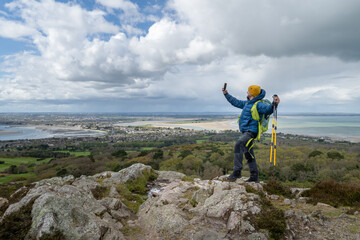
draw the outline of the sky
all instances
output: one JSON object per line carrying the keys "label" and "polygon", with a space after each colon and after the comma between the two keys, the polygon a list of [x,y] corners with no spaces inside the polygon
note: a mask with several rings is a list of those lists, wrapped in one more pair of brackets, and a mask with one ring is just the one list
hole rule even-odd
{"label": "sky", "polygon": [[92,0],[1,0],[0,8],[0,112],[235,112],[239,110],[230,105],[223,96],[221,89],[226,81],[229,93],[238,99],[245,100],[248,86],[256,84],[266,91],[266,98],[271,99],[273,94],[279,95],[281,102],[279,108],[279,113],[360,113],[360,0],[277,0],[273,1],[255,0]]}

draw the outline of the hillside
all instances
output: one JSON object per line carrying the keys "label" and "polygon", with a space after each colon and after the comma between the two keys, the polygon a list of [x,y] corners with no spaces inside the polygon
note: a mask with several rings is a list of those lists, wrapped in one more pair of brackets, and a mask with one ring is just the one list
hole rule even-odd
{"label": "hillside", "polygon": [[314,188],[304,193],[308,198],[300,195],[305,189],[295,188],[289,189],[276,181],[265,183],[246,183],[241,179],[234,183],[222,182],[223,176],[212,180],[188,179],[184,174],[171,171],[155,171],[151,167],[138,163],[117,172],[106,171],[92,176],[83,176],[76,178],[71,175],[42,180],[20,189],[7,199],[0,198],[0,239],[200,239],[345,239],[360,239],[360,216],[356,206],[360,201],[360,197],[356,195],[352,196],[355,201],[351,203],[354,207],[345,207],[344,202],[337,202],[337,208],[324,203],[316,203]]}

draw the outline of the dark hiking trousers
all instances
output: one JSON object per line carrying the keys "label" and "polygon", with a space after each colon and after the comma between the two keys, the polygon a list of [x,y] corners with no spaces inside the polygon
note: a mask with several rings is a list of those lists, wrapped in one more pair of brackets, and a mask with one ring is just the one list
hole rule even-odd
{"label": "dark hiking trousers", "polygon": [[251,175],[258,175],[258,171],[255,158],[254,151],[253,152],[254,139],[257,135],[257,133],[249,132],[244,132],[241,136],[237,141],[235,145],[234,152],[234,172],[237,171],[241,171],[243,167],[243,154],[247,160]]}

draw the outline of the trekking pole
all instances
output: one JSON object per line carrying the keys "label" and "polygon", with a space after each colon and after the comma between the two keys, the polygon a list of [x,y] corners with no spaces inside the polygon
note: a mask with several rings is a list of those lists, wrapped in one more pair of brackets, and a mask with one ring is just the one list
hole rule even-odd
{"label": "trekking pole", "polygon": [[[272,132],[271,139],[271,144],[270,159],[270,166],[272,165],[273,155],[274,139],[274,135],[275,119],[273,114]],[[275,112],[275,106],[273,106],[273,112]]]}
{"label": "trekking pole", "polygon": [[[272,161],[275,168],[276,163],[276,139],[277,121],[277,107],[276,103],[273,107],[273,120],[272,129],[271,144],[270,161],[270,166],[272,165]],[[277,97],[276,93],[272,98]]]}
{"label": "trekking pole", "polygon": [[274,143],[274,168],[276,164],[276,144],[277,140],[276,142],[277,138],[277,107],[275,104],[275,116],[274,114],[275,118],[275,128]]}

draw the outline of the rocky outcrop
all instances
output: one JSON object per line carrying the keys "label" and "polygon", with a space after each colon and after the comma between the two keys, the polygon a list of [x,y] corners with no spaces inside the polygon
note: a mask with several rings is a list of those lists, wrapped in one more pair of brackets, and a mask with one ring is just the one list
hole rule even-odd
{"label": "rocky outcrop", "polygon": [[[339,210],[325,204],[311,205],[306,203],[307,199],[300,196],[301,189],[293,190],[294,198],[285,198],[281,196],[268,194],[263,189],[264,183],[245,183],[243,179],[239,179],[235,182],[227,182],[223,181],[224,176],[210,181],[197,179],[190,181],[183,181],[185,175],[176,172],[166,171],[157,171],[158,179],[149,185],[158,191],[151,191],[147,200],[142,203],[137,213],[129,209],[139,197],[142,202],[145,197],[137,195],[132,196],[127,186],[137,183],[138,178],[143,180],[153,172],[151,167],[140,164],[135,164],[118,172],[108,171],[91,176],[82,176],[78,179],[71,176],[48,179],[35,183],[32,188],[22,188],[11,198],[19,200],[11,205],[6,199],[0,198],[0,209],[4,209],[0,221],[0,239],[39,239],[43,238],[72,239],[125,239],[129,240],[148,239],[187,239],[192,240],[211,239],[268,239],[272,236],[271,227],[261,222],[264,213],[271,213],[268,208],[278,211],[286,226],[283,230],[283,237],[287,239],[360,239],[359,216],[345,214]],[[24,219],[25,223],[13,222],[17,219]],[[12,232],[4,233],[8,229]],[[24,234],[19,237],[18,232]]]}
{"label": "rocky outcrop", "polygon": [[[250,236],[257,231],[247,219],[248,216],[257,214],[261,211],[260,200],[258,196],[252,193],[247,193],[245,187],[236,183],[223,182],[219,180],[210,181],[197,179],[193,182],[173,181],[169,184],[164,185],[161,194],[147,200],[140,208],[138,215],[138,222],[151,237],[157,238],[166,237],[171,238],[180,235],[185,239],[230,239]],[[266,235],[258,233],[262,236],[266,239]]]}
{"label": "rocky outcrop", "polygon": [[[31,215],[32,221],[31,227],[28,231],[27,238],[34,239],[38,239],[45,235],[50,236],[54,235],[60,232],[65,239],[125,239],[121,231],[122,225],[121,220],[129,218],[132,213],[121,201],[117,196],[120,196],[114,187],[115,186],[140,177],[146,172],[150,173],[151,167],[140,164],[135,164],[130,167],[117,172],[106,172],[89,177],[85,176],[76,179],[72,176],[68,176],[63,178],[59,177],[39,181],[35,185],[20,201],[9,206],[3,215],[0,220],[0,224],[7,220],[12,216],[31,203],[32,207]],[[106,189],[110,189],[109,194],[111,196],[101,199],[96,199],[93,192],[99,188]]]}

